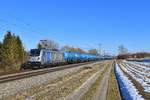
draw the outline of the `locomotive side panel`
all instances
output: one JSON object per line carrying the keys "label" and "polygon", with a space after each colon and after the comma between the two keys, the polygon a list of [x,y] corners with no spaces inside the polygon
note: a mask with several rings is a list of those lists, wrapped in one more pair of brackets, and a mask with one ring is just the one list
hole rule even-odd
{"label": "locomotive side panel", "polygon": [[62,52],[58,51],[51,51],[51,63],[54,64],[65,63],[65,60]]}

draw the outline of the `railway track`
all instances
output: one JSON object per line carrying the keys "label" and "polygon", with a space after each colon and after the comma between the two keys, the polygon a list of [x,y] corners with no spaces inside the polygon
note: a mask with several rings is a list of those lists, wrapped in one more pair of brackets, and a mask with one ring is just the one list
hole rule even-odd
{"label": "railway track", "polygon": [[62,70],[75,67],[78,67],[82,65],[91,64],[97,61],[93,61],[91,62],[81,63],[68,65],[55,67],[42,69],[29,71],[25,72],[18,73],[6,75],[0,76],[0,83],[3,83],[16,80],[29,77],[34,76],[35,76],[48,73]]}

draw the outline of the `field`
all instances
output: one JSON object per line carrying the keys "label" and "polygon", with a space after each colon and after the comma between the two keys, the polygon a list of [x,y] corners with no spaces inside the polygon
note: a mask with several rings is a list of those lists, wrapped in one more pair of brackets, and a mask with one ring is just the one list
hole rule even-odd
{"label": "field", "polygon": [[[142,100],[143,99],[149,100],[150,98],[150,63],[137,62],[129,61],[118,61],[118,64],[116,64],[116,69],[118,73],[118,77],[121,76],[120,79],[122,80],[119,80],[123,83],[122,87],[123,85],[126,89],[128,91],[122,94],[126,95],[129,94],[129,98],[134,98],[134,99],[138,98]],[[122,73],[122,77],[121,75],[120,73]],[[122,81],[125,80],[125,82]]]}

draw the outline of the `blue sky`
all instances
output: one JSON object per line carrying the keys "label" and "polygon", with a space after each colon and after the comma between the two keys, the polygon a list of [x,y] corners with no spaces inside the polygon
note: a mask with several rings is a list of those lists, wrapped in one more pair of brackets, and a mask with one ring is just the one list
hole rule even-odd
{"label": "blue sky", "polygon": [[128,48],[130,52],[143,51],[150,51],[150,44],[149,46],[150,41],[149,37],[150,37],[150,0],[0,0],[0,40],[2,40],[4,35],[7,30],[10,30],[21,37],[27,49],[35,48],[39,40],[44,39],[51,39],[56,41],[62,45],[66,44],[84,48],[98,48],[98,44],[102,44],[102,49],[112,54],[116,54],[118,46],[122,44],[127,48]]}

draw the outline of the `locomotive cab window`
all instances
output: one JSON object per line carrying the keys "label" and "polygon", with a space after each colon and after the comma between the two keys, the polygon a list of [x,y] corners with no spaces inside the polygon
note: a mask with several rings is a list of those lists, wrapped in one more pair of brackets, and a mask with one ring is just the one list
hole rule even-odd
{"label": "locomotive cab window", "polygon": [[30,56],[39,56],[40,55],[40,51],[42,50],[36,49],[31,49],[30,54]]}

